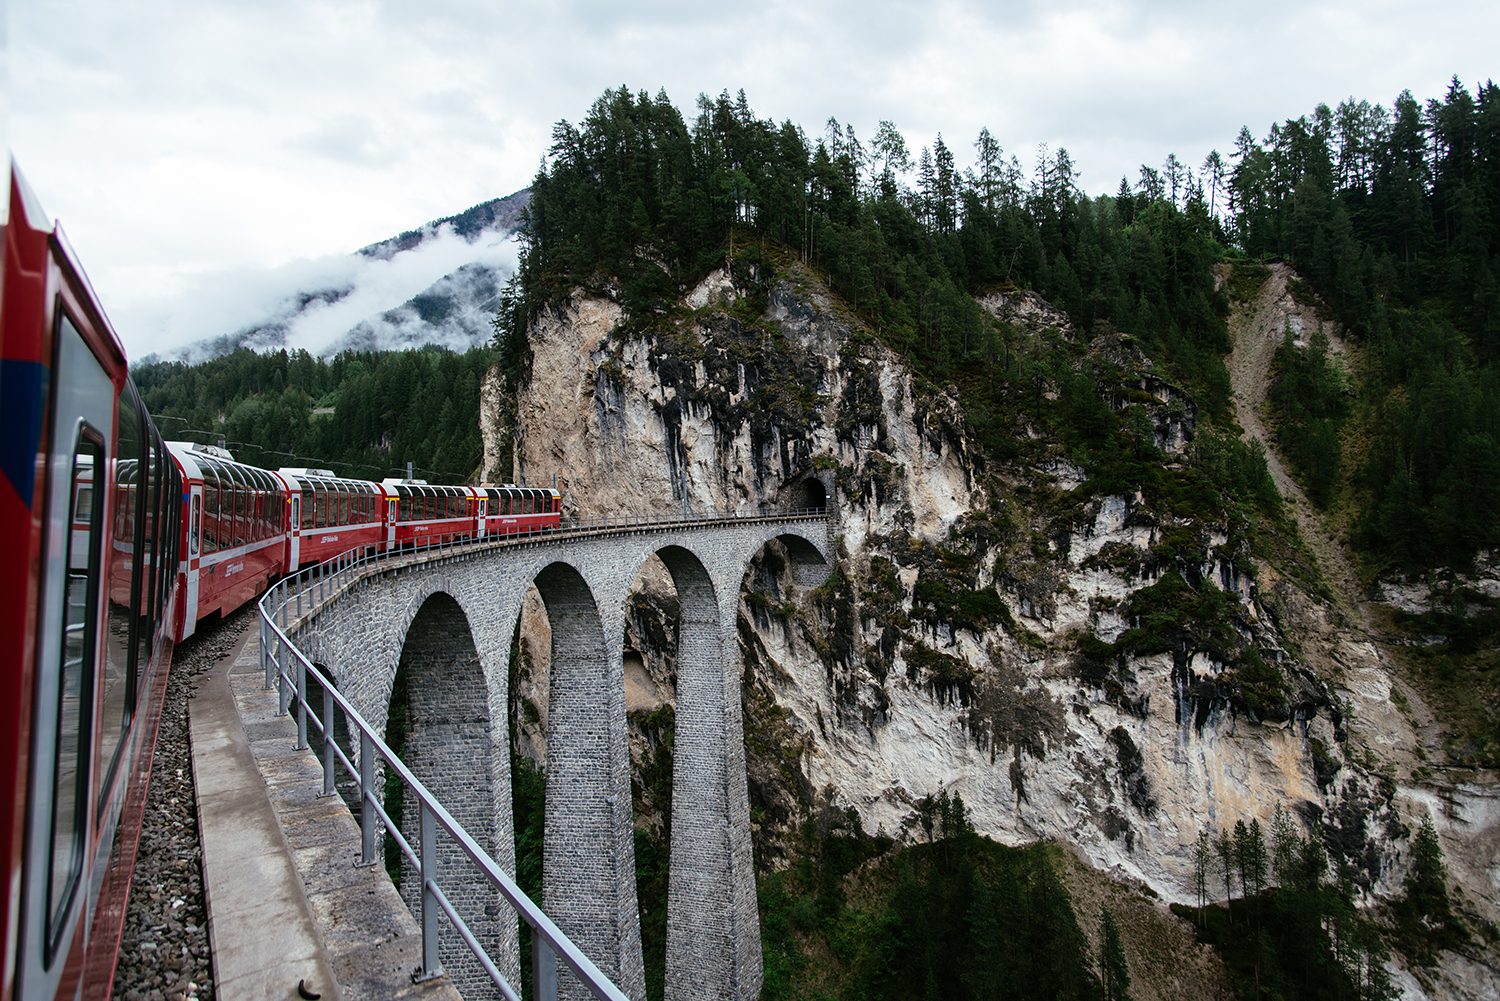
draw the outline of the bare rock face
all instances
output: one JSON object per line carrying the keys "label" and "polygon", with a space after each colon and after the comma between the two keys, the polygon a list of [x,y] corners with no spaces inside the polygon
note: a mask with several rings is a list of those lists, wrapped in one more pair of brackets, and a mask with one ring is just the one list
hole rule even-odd
{"label": "bare rock face", "polygon": [[[531,379],[519,395],[515,478],[541,484],[555,476],[571,514],[829,506],[837,517],[838,566],[815,592],[799,588],[773,544],[752,565],[739,601],[746,743],[757,858],[773,867],[790,854],[798,825],[825,809],[857,810],[865,829],[908,838],[918,832],[916,801],[944,790],[962,795],[977,832],[1014,845],[1049,838],[1068,843],[1095,868],[1174,902],[1196,903],[1192,849],[1199,836],[1255,819],[1267,830],[1279,805],[1320,838],[1370,901],[1399,894],[1420,819],[1433,815],[1454,877],[1477,915],[1498,920],[1500,808],[1493,777],[1424,783],[1392,762],[1420,746],[1412,722],[1392,704],[1393,683],[1375,636],[1249,551],[1230,531],[1150,508],[1140,496],[1085,495],[1082,474],[1060,451],[1037,468],[998,468],[972,446],[956,390],[925,384],[795,263],[776,276],[716,272],[688,295],[676,317],[632,324],[612,301],[579,293],[533,326]],[[634,723],[672,701],[670,578],[640,581],[627,644],[627,679],[638,765],[652,753],[652,727]],[[1193,404],[1118,334],[1097,330],[1086,350],[1118,367],[1168,464],[1188,461],[1196,432]],[[1078,338],[1061,312],[1028,293],[985,297],[981,307],[1020,330]],[[1462,987],[1474,972],[1453,975],[1454,996],[1487,996]]]}

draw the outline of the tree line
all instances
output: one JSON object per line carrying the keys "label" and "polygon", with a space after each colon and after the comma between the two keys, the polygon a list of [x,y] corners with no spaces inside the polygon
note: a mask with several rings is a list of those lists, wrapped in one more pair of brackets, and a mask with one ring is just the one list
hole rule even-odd
{"label": "tree line", "polygon": [[[1290,813],[1278,805],[1267,833],[1256,818],[1223,831],[1201,830],[1193,851],[1193,878],[1199,906],[1191,909],[1174,905],[1174,911],[1193,920],[1202,940],[1216,946],[1224,958],[1238,995],[1247,998],[1292,997],[1389,1001],[1401,995],[1387,974],[1387,936],[1398,944],[1409,961],[1428,966],[1441,948],[1462,948],[1468,941],[1467,929],[1450,908],[1441,848],[1430,817],[1424,819],[1411,841],[1411,864],[1401,896],[1385,905],[1378,916],[1363,912],[1357,905],[1356,875],[1348,859],[1330,858],[1317,832],[1305,838]],[[1212,904],[1222,886],[1223,906]]]}
{"label": "tree line", "polygon": [[[916,803],[922,838],[892,855],[890,837],[865,833],[855,812],[826,811],[803,829],[803,851],[793,869],[764,877],[761,888],[766,999],[809,997],[864,999],[946,998],[957,999],[1031,998],[1128,1001],[1130,978],[1119,924],[1106,907],[1097,915],[1099,948],[1092,948],[1062,877],[1058,849],[1043,843],[1013,850],[975,834],[962,798],[945,792]],[[809,951],[823,958],[809,963]]]}
{"label": "tree line", "polygon": [[461,354],[435,347],[395,352],[346,352],[321,360],[303,350],[260,353],[245,349],[192,366],[179,362],[155,362],[136,366],[133,373],[145,404],[168,438],[215,444],[222,440],[240,461],[270,469],[286,466],[326,467],[341,476],[374,480],[404,475],[410,461],[418,477],[437,483],[462,483],[476,475],[483,456],[478,420],[480,385],[495,355],[489,348],[475,348]]}

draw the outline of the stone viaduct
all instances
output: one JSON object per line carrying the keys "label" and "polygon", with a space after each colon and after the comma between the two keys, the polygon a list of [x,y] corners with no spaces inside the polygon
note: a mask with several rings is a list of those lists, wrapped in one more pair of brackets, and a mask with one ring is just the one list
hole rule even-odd
{"label": "stone viaduct", "polygon": [[[292,638],[378,730],[385,732],[397,667],[409,686],[404,762],[508,872],[515,873],[508,720],[509,654],[525,591],[535,583],[545,604],[553,635],[548,702],[543,905],[553,919],[628,996],[644,1001],[644,977],[635,885],[632,800],[622,661],[627,597],[633,582],[652,554],[662,559],[674,579],[680,606],[665,995],[672,1001],[702,998],[751,1001],[761,992],[762,972],[742,728],[737,622],[739,594],[750,560],[772,539],[786,547],[797,585],[811,587],[825,579],[833,553],[829,519],[785,516],[633,526],[595,534],[542,538],[425,560],[371,574],[301,624]],[[517,919],[487,884],[475,883],[456,846],[437,862],[444,887],[507,979],[518,985]],[[455,934],[443,934],[442,965],[470,1000],[490,995],[492,984]],[[587,996],[568,971],[559,969],[560,997]],[[421,889],[405,878],[402,891],[415,912]],[[408,801],[402,828],[415,832],[416,818]]]}

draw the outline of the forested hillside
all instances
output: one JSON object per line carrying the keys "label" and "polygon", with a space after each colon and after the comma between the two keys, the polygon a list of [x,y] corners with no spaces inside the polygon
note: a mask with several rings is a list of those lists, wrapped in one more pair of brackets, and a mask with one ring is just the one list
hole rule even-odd
{"label": "forested hillside", "polygon": [[482,452],[478,419],[480,382],[493,360],[493,351],[477,348],[461,354],[438,348],[388,353],[342,353],[330,359],[316,359],[304,351],[260,354],[244,349],[191,367],[174,361],[137,366],[133,372],[144,401],[168,438],[214,443],[221,438],[241,461],[272,469],[282,466],[312,466],[331,469],[339,475],[376,480],[405,474],[407,461],[413,463],[417,475],[436,483],[460,483],[476,475]]}
{"label": "forested hillside", "polygon": [[[1067,150],[1042,151],[1030,177],[986,129],[972,142],[973,165],[965,169],[941,134],[914,158],[889,121],[866,143],[832,118],[821,136],[755,117],[744,94],[701,99],[691,127],[665,95],[607,90],[579,126],[559,122],[547,166],[534,180],[522,262],[500,321],[502,355],[513,377],[524,369],[524,331],[543,304],[580,285],[612,283],[634,326],[644,328],[713,266],[755,267],[770,247],[788,248],[823,271],[852,308],[932,383],[958,382],[969,418],[993,455],[1012,457],[1015,411],[1053,411],[1092,472],[1112,480],[1132,478],[1120,464],[1131,448],[1128,429],[1092,411],[1099,397],[1092,367],[1049,371],[1061,397],[1054,409],[1019,392],[1033,374],[973,301],[989,289],[1034,288],[1087,332],[1107,326],[1128,335],[1187,388],[1213,424],[1230,420],[1224,293],[1216,288],[1213,265],[1224,258],[1288,257],[1307,277],[1329,313],[1369,353],[1352,386],[1317,358],[1283,357],[1282,416],[1323,504],[1347,486],[1357,507],[1357,541],[1373,572],[1390,565],[1410,570],[1465,559],[1500,540],[1500,398],[1493,359],[1500,346],[1500,288],[1492,265],[1500,240],[1500,90],[1487,83],[1471,93],[1455,81],[1443,99],[1422,104],[1404,91],[1390,109],[1351,100],[1272,127],[1264,143],[1243,128],[1230,157],[1211,152],[1197,173],[1173,154],[1109,196],[1089,197],[1075,186],[1077,171]],[[1359,446],[1346,455],[1338,437],[1351,417],[1359,423]]]}
{"label": "forested hillside", "polygon": [[[1272,126],[1263,142],[1241,130],[1228,179],[1235,248],[1249,256],[1285,255],[1308,277],[1327,313],[1365,353],[1349,384],[1318,354],[1284,362],[1288,381],[1278,400],[1296,438],[1318,441],[1302,462],[1309,475],[1327,480],[1315,499],[1331,503],[1344,479],[1356,509],[1356,541],[1374,572],[1389,565],[1406,571],[1466,560],[1500,541],[1500,274],[1500,88],[1489,82],[1470,93],[1456,78],[1443,98],[1422,103],[1404,91],[1390,109],[1351,99]],[[1334,429],[1343,431],[1354,447],[1342,455]]]}

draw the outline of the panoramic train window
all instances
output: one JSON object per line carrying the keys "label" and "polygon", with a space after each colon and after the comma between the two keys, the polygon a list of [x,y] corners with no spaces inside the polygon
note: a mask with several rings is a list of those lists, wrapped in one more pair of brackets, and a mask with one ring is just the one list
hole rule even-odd
{"label": "panoramic train window", "polygon": [[201,552],[205,555],[216,552],[218,548],[217,531],[217,524],[219,504],[219,487],[216,473],[209,466],[201,465],[204,484],[203,491],[201,525]]}
{"label": "panoramic train window", "polygon": [[93,471],[106,469],[103,439],[96,430],[83,424],[77,436],[71,474],[63,601],[61,657],[51,844],[51,864],[48,881],[49,951],[55,947],[82,871],[82,854],[87,817],[88,759],[92,717],[94,660],[94,611],[97,607],[99,509],[90,503],[88,511],[81,510],[84,483],[92,484]]}
{"label": "panoramic train window", "polygon": [[142,490],[137,508],[139,521],[138,532],[139,545],[136,550],[136,568],[140,576],[136,592],[136,608],[137,622],[135,663],[139,665],[147,662],[154,637],[154,622],[152,610],[157,599],[156,548],[161,495],[160,449],[149,435],[149,426],[143,423],[144,435]]}
{"label": "panoramic train window", "polygon": [[118,447],[112,479],[114,494],[114,524],[107,570],[108,580],[107,600],[108,610],[105,644],[105,686],[120,683],[129,686],[132,617],[133,553],[136,535],[135,501],[140,470],[139,454],[141,447],[139,418],[131,394],[121,393],[117,405]]}

